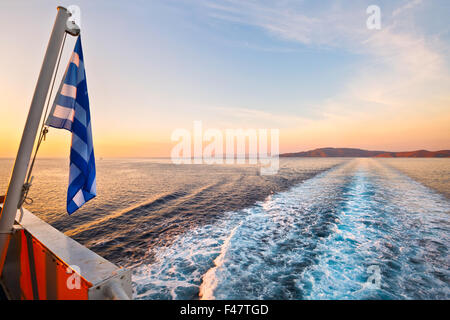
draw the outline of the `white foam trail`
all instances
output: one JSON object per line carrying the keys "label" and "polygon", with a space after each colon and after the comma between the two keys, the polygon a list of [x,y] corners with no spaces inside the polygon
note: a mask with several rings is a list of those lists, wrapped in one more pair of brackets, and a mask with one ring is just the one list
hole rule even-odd
{"label": "white foam trail", "polygon": [[225,260],[226,254],[230,246],[231,239],[232,239],[236,231],[242,223],[241,222],[238,226],[234,227],[230,234],[223,244],[219,255],[214,261],[214,266],[206,272],[202,278],[202,283],[199,289],[199,296],[201,300],[211,300],[215,299],[214,295],[214,291],[218,284],[219,280],[216,276],[216,272],[218,268],[222,266]]}
{"label": "white foam trail", "polygon": [[[266,292],[271,292],[271,287],[280,287],[275,275],[288,272],[290,252],[286,252],[280,260],[281,266],[266,266],[264,259],[270,259],[278,250],[278,244],[291,235],[296,242],[300,235],[293,231],[298,223],[303,224],[303,214],[297,214],[304,210],[308,212],[314,208],[317,203],[325,203],[330,200],[335,189],[341,185],[343,175],[339,173],[349,166],[345,164],[343,168],[335,168],[330,171],[321,173],[313,178],[305,181],[288,191],[278,194],[274,194],[248,208],[224,214],[223,218],[209,225],[198,227],[176,237],[170,246],[151,248],[155,258],[151,264],[142,263],[133,270],[133,280],[136,299],[192,299],[199,298],[200,285],[202,288],[202,298],[240,298],[239,291],[244,282],[241,277],[245,275],[267,276],[270,285]],[[237,272],[231,271],[234,267],[244,269]],[[248,279],[250,288],[255,280]],[[249,295],[245,298],[256,298],[260,296]],[[308,236],[300,237],[310,243]],[[313,216],[308,221],[316,224]],[[257,285],[264,279],[258,279]]]}
{"label": "white foam trail", "polygon": [[[352,176],[352,181],[342,195],[341,210],[337,227],[340,232],[335,232],[318,242],[317,248],[321,253],[317,262],[306,269],[298,286],[304,292],[303,299],[365,299],[369,298],[384,299],[442,299],[448,297],[450,291],[443,280],[448,272],[448,262],[445,247],[448,242],[448,212],[450,204],[445,198],[406,176],[374,160],[370,159],[365,161],[361,160]],[[379,267],[379,287],[372,286],[368,279],[371,274],[368,270],[373,266]]]}
{"label": "white foam trail", "polygon": [[[285,192],[275,194],[249,208],[227,214],[213,224],[195,228],[180,236],[168,247],[155,248],[155,260],[150,264],[144,264],[133,271],[133,279],[138,299],[263,299],[352,299],[447,298],[450,294],[448,283],[448,249],[450,224],[448,216],[450,203],[447,199],[398,172],[385,167],[382,163],[371,159],[355,159],[303,182]],[[378,290],[368,286],[368,268],[376,264],[381,270],[381,286]]]}

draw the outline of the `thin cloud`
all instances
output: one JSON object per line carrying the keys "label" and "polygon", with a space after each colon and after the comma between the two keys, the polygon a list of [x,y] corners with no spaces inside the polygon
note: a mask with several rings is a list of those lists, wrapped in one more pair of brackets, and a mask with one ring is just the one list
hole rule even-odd
{"label": "thin cloud", "polygon": [[396,9],[392,12],[392,16],[395,17],[420,5],[423,3],[423,0],[414,0],[410,1],[404,5]]}
{"label": "thin cloud", "polygon": [[[364,5],[351,6],[342,2],[334,2],[326,8],[312,13],[306,2],[282,1],[278,2],[231,0],[219,1],[204,1],[210,17],[231,23],[236,23],[258,27],[266,32],[283,40],[293,41],[307,46],[328,47],[359,54],[366,57],[366,62],[359,66],[343,92],[335,97],[319,103],[316,108],[326,114],[333,112],[354,112],[372,108],[376,105],[384,109],[392,109],[421,104],[425,100],[432,101],[437,97],[445,97],[449,91],[450,87],[446,57],[448,50],[447,45],[438,38],[428,37],[418,32],[420,28],[414,25],[414,18],[402,14],[416,9],[422,4],[421,0],[411,1],[391,12],[392,20],[387,18],[389,13],[382,7],[382,30],[369,30],[364,26],[367,16]],[[415,26],[409,32],[407,28],[400,28],[406,24]]]}
{"label": "thin cloud", "polygon": [[232,107],[222,107],[218,106],[214,107],[209,106],[208,109],[214,111],[214,114],[223,115],[227,120],[228,126],[240,126],[243,124],[259,125],[263,127],[279,127],[304,124],[311,121],[307,118],[286,114],[279,112],[271,112],[246,108]]}

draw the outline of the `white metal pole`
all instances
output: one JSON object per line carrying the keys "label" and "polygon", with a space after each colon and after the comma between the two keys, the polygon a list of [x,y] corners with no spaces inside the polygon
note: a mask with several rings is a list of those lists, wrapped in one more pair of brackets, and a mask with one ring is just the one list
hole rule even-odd
{"label": "white metal pole", "polygon": [[44,106],[53,75],[64,36],[67,26],[67,21],[71,14],[64,7],[58,7],[58,11],[39,76],[21,140],[4,203],[0,218],[0,271],[5,257],[10,235],[12,231],[20,199],[22,195],[22,191],[30,159],[32,153]]}

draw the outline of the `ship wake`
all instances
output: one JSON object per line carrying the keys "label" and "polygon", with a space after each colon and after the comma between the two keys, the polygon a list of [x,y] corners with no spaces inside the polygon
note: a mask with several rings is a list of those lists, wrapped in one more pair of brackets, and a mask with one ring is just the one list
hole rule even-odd
{"label": "ship wake", "polygon": [[[181,235],[167,247],[152,248],[154,260],[143,263],[134,269],[133,280],[137,299],[339,299],[446,298],[450,297],[449,282],[448,248],[450,229],[450,203],[447,199],[400,173],[372,159],[358,159],[343,164],[305,181],[285,192],[275,194],[249,208],[229,213],[215,223],[195,228]],[[375,288],[367,285],[371,270],[380,270],[381,285]]]}

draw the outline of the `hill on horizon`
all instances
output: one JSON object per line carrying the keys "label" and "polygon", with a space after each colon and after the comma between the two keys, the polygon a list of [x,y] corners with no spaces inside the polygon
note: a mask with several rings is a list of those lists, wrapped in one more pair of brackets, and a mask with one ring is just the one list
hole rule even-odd
{"label": "hill on horizon", "polygon": [[376,157],[391,158],[400,157],[423,158],[443,158],[450,157],[450,150],[443,150],[435,151],[421,150],[401,152],[379,151],[374,151],[352,148],[334,148],[328,147],[326,148],[320,148],[312,150],[300,152],[280,154],[280,157]]}

